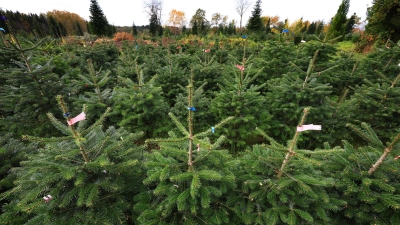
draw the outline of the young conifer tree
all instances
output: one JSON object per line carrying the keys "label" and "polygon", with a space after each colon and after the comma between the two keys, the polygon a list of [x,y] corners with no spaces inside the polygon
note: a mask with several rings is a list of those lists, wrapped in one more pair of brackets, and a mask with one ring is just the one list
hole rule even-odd
{"label": "young conifer tree", "polygon": [[349,101],[352,107],[351,112],[356,115],[354,118],[353,123],[367,122],[384,142],[388,141],[397,134],[400,125],[400,121],[397,119],[400,115],[399,107],[400,89],[400,46],[386,51],[385,49],[380,55],[375,55],[363,62],[363,71],[357,73],[364,78],[361,84],[350,88],[354,91],[354,93]]}
{"label": "young conifer tree", "polygon": [[[266,95],[270,113],[273,115],[273,122],[270,136],[274,138],[279,142],[284,141],[293,132],[292,128],[304,108],[311,107],[314,111],[310,118],[313,122],[322,124],[326,127],[333,126],[331,116],[334,110],[333,106],[331,106],[327,96],[331,94],[332,89],[330,84],[321,82],[321,74],[329,71],[337,66],[332,66],[321,71],[315,72],[319,50],[315,50],[313,57],[309,60],[307,70],[305,71],[291,61],[291,64],[295,70],[282,75],[282,77],[268,81],[268,85],[269,91]],[[303,137],[298,143],[299,145],[303,144],[302,148],[312,148],[318,146],[316,143],[321,144],[327,141],[333,141],[332,137],[327,133],[328,129],[326,129],[321,132],[310,137]]]}
{"label": "young conifer tree", "polygon": [[[57,104],[52,96],[62,91],[63,87],[59,76],[53,72],[54,66],[51,58],[43,55],[36,49],[47,40],[43,39],[35,43],[19,40],[7,19],[6,23],[9,29],[10,34],[9,36],[11,40],[7,40],[7,45],[0,44],[0,51],[11,52],[17,53],[20,57],[16,60],[11,61],[15,66],[10,65],[0,73],[0,79],[3,83],[0,89],[0,110],[2,114],[0,122],[0,133],[11,133],[18,137],[23,134],[36,134],[46,136],[51,135],[51,124],[47,121],[46,113],[51,111],[51,105]],[[45,58],[43,63],[37,61],[39,56]]]}
{"label": "young conifer tree", "polygon": [[103,130],[102,124],[110,109],[109,109],[92,125],[86,127],[85,112],[85,106],[82,113],[73,119],[61,95],[56,97],[64,119],[58,120],[55,115],[49,113],[48,116],[55,128],[61,131],[65,136],[58,137],[44,138],[29,136],[25,136],[24,139],[33,142],[41,142],[41,147],[36,154],[29,155],[27,160],[21,163],[21,167],[15,169],[16,177],[16,186],[8,191],[1,194],[1,199],[10,199],[10,206],[6,207],[13,209],[4,213],[2,223],[7,224],[13,224],[13,217],[23,215],[26,221],[22,224],[131,224],[134,219],[131,209],[133,196],[142,188],[142,174],[139,161],[143,151],[132,143],[143,133],[134,134],[112,127]]}
{"label": "young conifer tree", "polygon": [[[205,130],[210,129],[210,127],[214,125],[215,119],[212,115],[209,110],[210,108],[211,100],[204,96],[204,88],[207,83],[203,83],[198,89],[193,90],[193,96],[192,101],[196,108],[196,115],[193,119],[193,123],[194,129],[199,130]],[[185,121],[185,118],[187,118],[187,112],[181,110],[187,106],[187,97],[189,93],[187,93],[188,89],[181,86],[183,93],[179,94],[176,99],[176,104],[170,110],[178,119],[179,121],[183,121],[182,123],[186,128],[188,125],[188,121]]]}
{"label": "young conifer tree", "polygon": [[132,66],[130,74],[135,74],[137,75],[136,79],[127,77],[129,68],[125,68],[124,74],[118,77],[118,86],[114,88],[112,101],[115,109],[114,118],[112,119],[117,122],[119,126],[124,127],[129,131],[134,132],[143,131],[145,134],[144,139],[162,135],[168,132],[169,127],[171,127],[167,117],[168,109],[168,104],[164,100],[161,87],[155,83],[159,76],[155,75],[146,82],[142,66],[139,66],[137,62],[137,57],[132,60],[128,54],[123,59],[126,64],[131,61]]}
{"label": "young conifer tree", "polygon": [[101,70],[103,69],[96,70],[92,60],[88,59],[87,62],[87,69],[88,73],[78,75],[80,80],[76,83],[79,88],[76,89],[81,89],[83,93],[78,96],[73,104],[76,106],[85,104],[87,108],[88,113],[95,117],[100,117],[103,111],[107,109],[107,107],[111,107],[112,89],[108,87],[110,82],[110,70]]}
{"label": "young conifer tree", "polygon": [[[15,181],[17,177],[17,173],[14,171],[18,170],[21,161],[27,160],[28,155],[33,154],[37,154],[38,144],[34,143],[30,143],[26,144],[19,140],[11,138],[12,136],[10,132],[9,134],[2,137],[0,137],[0,195],[5,192],[15,187]],[[11,221],[14,224],[23,224],[24,221],[26,221],[26,214],[17,213],[13,212],[13,206],[8,199],[3,199],[0,201],[0,205],[2,212],[0,215],[0,224],[10,224]]]}
{"label": "young conifer tree", "polygon": [[263,129],[269,127],[268,123],[270,116],[268,112],[265,97],[261,95],[260,90],[267,84],[265,83],[258,85],[254,84],[256,79],[262,75],[262,68],[258,70],[252,68],[251,57],[246,58],[246,39],[243,37],[243,43],[244,53],[241,62],[233,58],[232,60],[237,66],[231,64],[223,72],[222,84],[218,84],[219,89],[211,103],[211,111],[217,118],[221,119],[230,116],[234,117],[222,132],[227,136],[231,149],[231,153],[235,154],[244,149],[249,144],[253,144],[259,141],[254,127],[261,126]]}
{"label": "young conifer tree", "polygon": [[304,126],[308,113],[312,113],[312,109],[305,108],[296,129],[296,124],[293,124],[292,129],[296,130],[293,138],[287,142],[287,146],[279,143],[260,129],[256,128],[265,138],[269,143],[261,145],[254,145],[252,149],[247,151],[241,159],[243,169],[238,176],[243,193],[229,199],[229,204],[235,211],[243,221],[244,224],[330,224],[332,212],[339,209],[347,203],[341,200],[338,196],[330,196],[329,189],[334,187],[335,181],[330,175],[322,173],[327,169],[324,164],[324,160],[332,155],[340,154],[343,150],[339,148],[331,148],[327,145],[325,149],[317,149],[313,151],[304,149],[299,149],[297,143],[300,137],[306,135],[313,135],[316,131],[302,131],[298,129]]}
{"label": "young conifer tree", "polygon": [[188,128],[183,126],[171,112],[169,114],[183,136],[179,136],[171,131],[169,139],[152,139],[145,142],[150,143],[155,143],[159,144],[159,149],[145,154],[145,166],[147,173],[147,177],[144,182],[148,189],[135,197],[136,202],[135,210],[141,214],[138,218],[139,224],[228,224],[235,216],[225,203],[229,194],[233,192],[236,185],[234,171],[235,164],[227,151],[218,149],[225,137],[221,135],[213,144],[206,137],[218,129],[231,118],[227,118],[212,128],[200,133],[195,132],[193,121],[196,111],[193,102],[193,79],[188,84],[188,105],[181,110],[188,110]]}
{"label": "young conifer tree", "polygon": [[366,123],[361,123],[361,127],[348,123],[348,127],[366,142],[362,145],[358,144],[357,145],[351,144],[347,141],[343,141],[345,151],[340,155],[332,155],[329,159],[324,162],[327,166],[331,167],[331,175],[336,181],[335,190],[331,190],[331,194],[336,193],[343,200],[347,202],[343,208],[335,213],[333,217],[337,224],[396,224],[400,223],[400,215],[397,213],[400,208],[400,193],[399,188],[400,160],[400,132],[398,131],[385,145],[374,130]]}

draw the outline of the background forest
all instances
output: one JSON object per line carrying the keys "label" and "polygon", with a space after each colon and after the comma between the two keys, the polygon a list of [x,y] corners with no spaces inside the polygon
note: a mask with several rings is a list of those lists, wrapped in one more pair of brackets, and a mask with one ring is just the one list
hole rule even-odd
{"label": "background forest", "polygon": [[[400,224],[400,106],[400,46],[397,13],[381,13],[399,9],[400,5],[394,1],[386,1],[369,9],[369,22],[364,32],[354,28],[357,18],[346,18],[349,1],[344,0],[329,25],[299,22],[282,27],[264,26],[257,0],[248,24],[242,27],[206,25],[199,17],[193,17],[190,28],[160,26],[156,17],[150,17],[150,26],[139,29],[133,25],[131,32],[121,31],[105,22],[94,19],[90,21],[70,20],[70,26],[57,18],[63,14],[58,12],[37,16],[1,11],[0,78],[0,224],[259,224]],[[105,18],[97,2],[92,0],[91,12],[94,18]],[[320,130],[300,130],[310,124],[322,126]],[[391,28],[385,21],[394,21]],[[22,29],[21,21],[28,22]]]}

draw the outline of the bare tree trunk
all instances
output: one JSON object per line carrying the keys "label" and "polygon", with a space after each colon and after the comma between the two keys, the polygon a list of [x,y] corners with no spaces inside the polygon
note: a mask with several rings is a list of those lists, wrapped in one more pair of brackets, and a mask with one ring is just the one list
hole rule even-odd
{"label": "bare tree trunk", "polygon": [[240,27],[239,29],[242,34],[242,18],[244,14],[252,3],[250,1],[246,0],[236,0],[236,3],[235,8],[236,12],[240,15]]}

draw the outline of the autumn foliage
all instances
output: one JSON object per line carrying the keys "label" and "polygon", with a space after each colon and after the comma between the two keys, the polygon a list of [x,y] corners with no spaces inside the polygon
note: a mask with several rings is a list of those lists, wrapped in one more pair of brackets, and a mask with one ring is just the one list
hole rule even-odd
{"label": "autumn foliage", "polygon": [[80,33],[79,30],[81,30],[81,32],[87,32],[87,29],[86,22],[82,17],[77,14],[66,11],[54,10],[50,12],[47,12],[47,16],[51,16],[55,18],[57,22],[61,23],[64,27],[66,30],[67,34],[71,35]]}
{"label": "autumn foliage", "polygon": [[133,36],[129,33],[125,32],[119,32],[115,34],[113,40],[117,42],[128,40],[128,41],[132,41],[134,40]]}

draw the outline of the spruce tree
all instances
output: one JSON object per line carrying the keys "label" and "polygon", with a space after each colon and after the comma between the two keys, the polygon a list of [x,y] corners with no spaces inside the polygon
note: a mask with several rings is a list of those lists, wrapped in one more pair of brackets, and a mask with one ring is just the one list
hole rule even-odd
{"label": "spruce tree", "polygon": [[261,0],[257,0],[255,4],[254,8],[252,12],[252,16],[250,17],[248,21],[247,28],[250,32],[262,32],[264,27],[262,21],[261,16],[262,12],[261,5]]}
{"label": "spruce tree", "polygon": [[24,136],[24,140],[41,143],[41,147],[38,154],[30,154],[27,160],[21,163],[21,168],[15,169],[16,177],[16,187],[2,194],[0,198],[11,200],[10,204],[6,209],[12,209],[2,216],[4,224],[13,224],[14,216],[22,213],[27,219],[24,224],[98,224],[102,223],[113,224],[132,224],[134,220],[131,209],[133,196],[142,188],[142,174],[139,162],[142,152],[141,148],[136,147],[133,143],[142,133],[129,133],[123,130],[110,127],[103,129],[102,124],[110,109],[105,112],[97,121],[88,127],[85,120],[75,121],[74,112],[70,112],[61,95],[56,97],[63,116],[59,116],[49,113],[48,116],[55,128],[59,130],[65,136],[46,138]]}
{"label": "spruce tree", "polygon": [[109,30],[110,26],[106,17],[97,1],[98,0],[90,0],[90,6],[89,10],[90,12],[90,16],[89,27],[92,34],[100,36],[108,36],[109,34]]}

